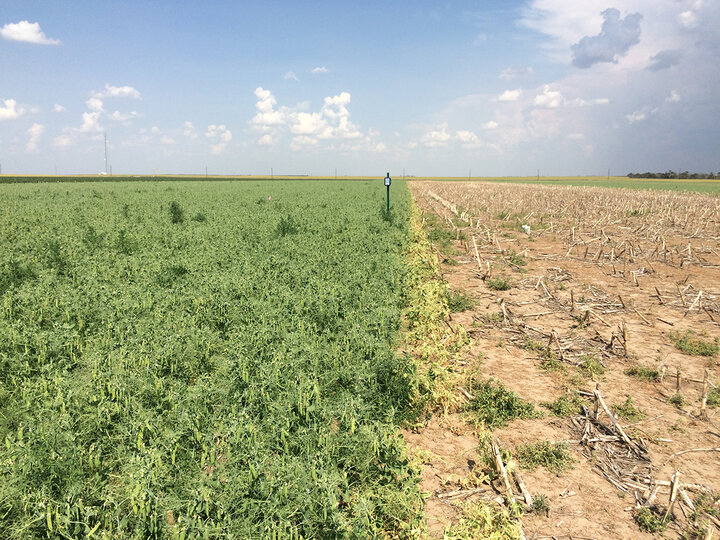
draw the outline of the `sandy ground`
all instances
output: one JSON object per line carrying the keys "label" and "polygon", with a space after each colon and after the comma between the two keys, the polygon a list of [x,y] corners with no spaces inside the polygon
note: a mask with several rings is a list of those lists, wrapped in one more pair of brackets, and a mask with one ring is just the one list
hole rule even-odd
{"label": "sandy ground", "polygon": [[[569,418],[552,417],[540,404],[580,391],[592,392],[597,386],[609,407],[624,403],[628,396],[645,416],[640,422],[618,421],[632,439],[644,440],[654,480],[668,481],[679,470],[684,483],[705,485],[720,493],[720,452],[707,450],[720,447],[719,408],[707,408],[707,418],[701,418],[700,401],[706,368],[711,382],[720,383],[719,357],[691,356],[676,349],[668,334],[692,329],[707,340],[720,337],[720,314],[717,310],[720,287],[717,222],[701,240],[702,255],[695,254],[680,264],[678,258],[650,257],[647,248],[635,257],[611,260],[602,252],[595,258],[600,242],[581,244],[580,239],[591,239],[595,231],[573,230],[556,221],[551,228],[528,236],[494,215],[491,207],[453,212],[449,205],[462,196],[466,206],[474,195],[468,184],[410,183],[417,204],[422,211],[456,219],[464,213],[472,225],[458,224],[463,234],[444,254],[442,271],[451,291],[464,291],[476,301],[474,309],[452,315],[450,325],[462,324],[472,337],[472,345],[464,350],[456,367],[459,372],[480,370],[483,378],[493,377],[547,413],[542,418],[515,421],[491,434],[512,454],[518,445],[543,441],[569,441],[575,467],[556,476],[543,468],[520,472],[529,492],[547,496],[549,515],[528,514],[522,519],[526,538],[654,538],[640,530],[632,517],[638,501],[643,502],[649,493],[638,490],[621,491],[603,476],[578,443],[581,433]],[[497,497],[494,487],[467,497],[447,498],[442,495],[465,488],[478,459],[478,433],[463,413],[433,416],[424,428],[403,433],[411,451],[422,455],[425,463],[421,486],[428,495],[426,510],[430,537],[441,537],[445,527],[457,522],[461,512],[454,503],[464,499]],[[524,335],[554,332],[564,350],[561,372],[542,369],[540,354],[522,347]],[[601,349],[605,373],[592,380],[575,366],[586,355]],[[647,382],[623,373],[636,364],[666,372],[662,382]],[[663,535],[678,538],[689,509],[676,503],[677,520]],[[507,291],[490,290],[487,280],[495,275],[509,279],[513,286]],[[682,370],[681,389],[685,404],[678,408],[667,400],[676,394],[676,370]],[[602,232],[612,238],[616,227],[627,233],[633,225],[620,220],[612,224],[609,219]],[[663,487],[656,497],[660,507],[668,503],[669,487]],[[528,265],[507,264],[510,252],[518,254]],[[628,351],[625,355],[621,342],[623,322],[627,330]],[[471,237],[475,237],[483,269],[479,269]],[[674,231],[672,238],[678,246],[689,241]],[[592,311],[587,324],[578,325],[589,306]],[[701,290],[703,294],[692,310],[687,309]],[[503,321],[500,300],[510,316]],[[616,334],[614,348],[606,348]],[[568,248],[578,244],[569,255]]]}

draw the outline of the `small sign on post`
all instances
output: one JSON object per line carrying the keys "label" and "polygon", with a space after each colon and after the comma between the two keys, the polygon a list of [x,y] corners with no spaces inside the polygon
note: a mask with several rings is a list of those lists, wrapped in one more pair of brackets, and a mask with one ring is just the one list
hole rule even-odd
{"label": "small sign on post", "polygon": [[384,184],[386,187],[387,194],[386,201],[386,211],[389,215],[389,191],[391,183],[391,178],[388,171],[387,171],[386,176],[384,179]]}

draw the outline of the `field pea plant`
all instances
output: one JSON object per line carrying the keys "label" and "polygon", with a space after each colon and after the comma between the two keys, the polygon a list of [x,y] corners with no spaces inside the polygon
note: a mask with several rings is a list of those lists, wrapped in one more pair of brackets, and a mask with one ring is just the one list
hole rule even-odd
{"label": "field pea plant", "polygon": [[402,311],[410,197],[403,182],[394,184],[391,216],[382,215],[385,194],[379,182],[253,182],[118,182],[0,185],[0,537],[10,539],[45,538],[269,538],[405,537],[420,526],[422,504],[415,471],[410,467],[396,426],[414,412],[415,367],[410,358],[396,353]]}

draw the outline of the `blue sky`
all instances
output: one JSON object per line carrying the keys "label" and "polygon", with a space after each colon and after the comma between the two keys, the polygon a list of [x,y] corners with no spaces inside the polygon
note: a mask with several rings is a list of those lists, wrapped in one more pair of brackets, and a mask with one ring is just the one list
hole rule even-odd
{"label": "blue sky", "polygon": [[115,174],[170,173],[261,174],[298,174],[383,176],[385,171],[421,175],[535,175],[597,175],[677,169],[707,172],[720,170],[720,3],[715,0],[593,0],[325,2],[14,1],[0,3],[0,163],[4,174],[96,173],[104,170],[103,135],[107,134],[111,166]]}

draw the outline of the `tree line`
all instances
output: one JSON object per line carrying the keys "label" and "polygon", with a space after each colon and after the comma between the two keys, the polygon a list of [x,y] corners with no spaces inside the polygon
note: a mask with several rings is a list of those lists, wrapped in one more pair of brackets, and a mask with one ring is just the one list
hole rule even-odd
{"label": "tree line", "polygon": [[647,178],[670,179],[720,179],[720,171],[716,174],[711,173],[691,173],[687,171],[681,172],[677,172],[670,170],[663,172],[658,172],[630,173],[626,176],[630,178]]}

